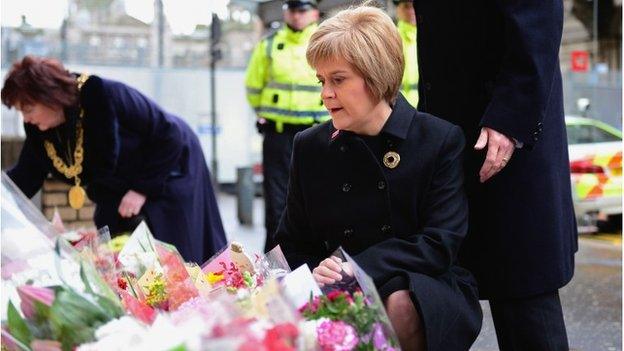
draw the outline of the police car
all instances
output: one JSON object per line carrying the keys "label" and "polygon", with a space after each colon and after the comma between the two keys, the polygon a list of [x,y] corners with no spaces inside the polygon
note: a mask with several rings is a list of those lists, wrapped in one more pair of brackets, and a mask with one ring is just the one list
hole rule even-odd
{"label": "police car", "polygon": [[622,135],[621,131],[605,123],[592,119],[574,116],[565,116],[569,149],[572,190],[575,210],[579,227],[579,232],[611,231],[621,229],[622,201]]}

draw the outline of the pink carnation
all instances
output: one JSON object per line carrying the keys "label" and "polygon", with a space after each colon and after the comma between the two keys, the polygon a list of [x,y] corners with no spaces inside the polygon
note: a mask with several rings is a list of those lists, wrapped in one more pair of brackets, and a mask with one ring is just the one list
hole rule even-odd
{"label": "pink carnation", "polygon": [[317,336],[319,345],[323,351],[351,351],[356,347],[359,341],[356,331],[353,326],[342,321],[323,321],[317,328]]}

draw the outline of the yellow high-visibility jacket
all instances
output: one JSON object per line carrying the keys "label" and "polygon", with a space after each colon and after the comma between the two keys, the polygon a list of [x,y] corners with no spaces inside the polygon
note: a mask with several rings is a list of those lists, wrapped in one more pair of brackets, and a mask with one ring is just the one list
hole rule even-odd
{"label": "yellow high-visibility jacket", "polygon": [[419,77],[417,55],[417,41],[416,43],[417,33],[416,26],[404,21],[399,20],[397,25],[399,33],[402,39],[405,62],[405,69],[401,85],[401,91],[411,105],[417,107],[419,97],[418,92],[418,85]]}
{"label": "yellow high-visibility jacket", "polygon": [[263,39],[255,48],[246,71],[246,79],[247,99],[259,117],[274,121],[278,132],[282,130],[284,123],[291,124],[311,125],[315,122],[322,122],[329,119],[329,115],[322,103],[320,95],[321,87],[315,72],[308,64],[306,58],[306,51],[309,39],[318,26],[315,22],[303,30],[296,32],[286,26]]}

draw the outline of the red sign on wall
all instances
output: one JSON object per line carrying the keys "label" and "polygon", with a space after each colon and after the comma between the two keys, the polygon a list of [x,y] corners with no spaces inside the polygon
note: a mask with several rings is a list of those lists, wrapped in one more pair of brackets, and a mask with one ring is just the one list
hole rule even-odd
{"label": "red sign on wall", "polygon": [[571,68],[573,72],[587,72],[589,69],[589,52],[584,50],[576,50],[571,52]]}

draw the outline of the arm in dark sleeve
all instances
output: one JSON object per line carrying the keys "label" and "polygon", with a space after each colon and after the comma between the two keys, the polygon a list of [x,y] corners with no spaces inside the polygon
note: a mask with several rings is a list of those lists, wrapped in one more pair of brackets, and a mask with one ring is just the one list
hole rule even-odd
{"label": "arm in dark sleeve", "polygon": [[102,79],[96,76],[92,76],[85,85],[82,103],[86,112],[84,127],[87,134],[97,140],[91,143],[98,161],[92,164],[94,176],[87,189],[90,197],[97,202],[107,199],[117,199],[124,195],[129,189],[127,182],[116,175],[117,166],[120,153],[119,118],[113,101],[105,89]]}
{"label": "arm in dark sleeve", "polygon": [[293,154],[291,160],[286,206],[284,213],[282,215],[276,234],[276,241],[280,246],[289,264],[292,269],[296,268],[305,263],[307,263],[311,269],[315,268],[326,255],[322,248],[322,244],[316,235],[311,230],[305,206],[305,200],[301,191],[299,173],[300,169],[297,165],[300,161],[301,155],[296,151],[300,148],[299,133],[294,138]]}
{"label": "arm in dark sleeve", "polygon": [[138,91],[123,84],[118,84],[113,94],[118,117],[121,123],[125,123],[138,133],[143,138],[142,143],[145,151],[142,165],[135,178],[130,181],[130,188],[149,197],[155,197],[162,193],[167,177],[178,165],[185,144],[182,131],[178,123],[182,123],[165,114],[161,108]]}
{"label": "arm in dark sleeve", "polygon": [[481,125],[493,129],[519,141],[530,148],[534,143],[533,134],[544,117],[550,98],[561,98],[550,94],[557,81],[556,75],[560,74],[558,61],[563,22],[563,6],[561,0],[498,0],[497,5],[504,15],[505,31],[505,44],[506,50],[501,69],[494,85],[493,96],[482,118]]}
{"label": "arm in dark sleeve", "polygon": [[32,139],[27,137],[22,148],[17,164],[6,173],[11,179],[28,198],[32,198],[41,188],[48,171],[45,165],[43,164],[40,156],[35,149],[35,146]]}
{"label": "arm in dark sleeve", "polygon": [[446,272],[455,261],[461,242],[467,233],[468,209],[463,187],[462,155],[464,146],[464,137],[460,128],[455,126],[448,133],[436,159],[436,168],[420,209],[421,213],[412,214],[422,221],[422,231],[405,236],[391,238],[374,245],[353,257],[356,261],[373,279],[378,286],[382,285],[396,275],[397,271],[417,272],[433,276]]}

